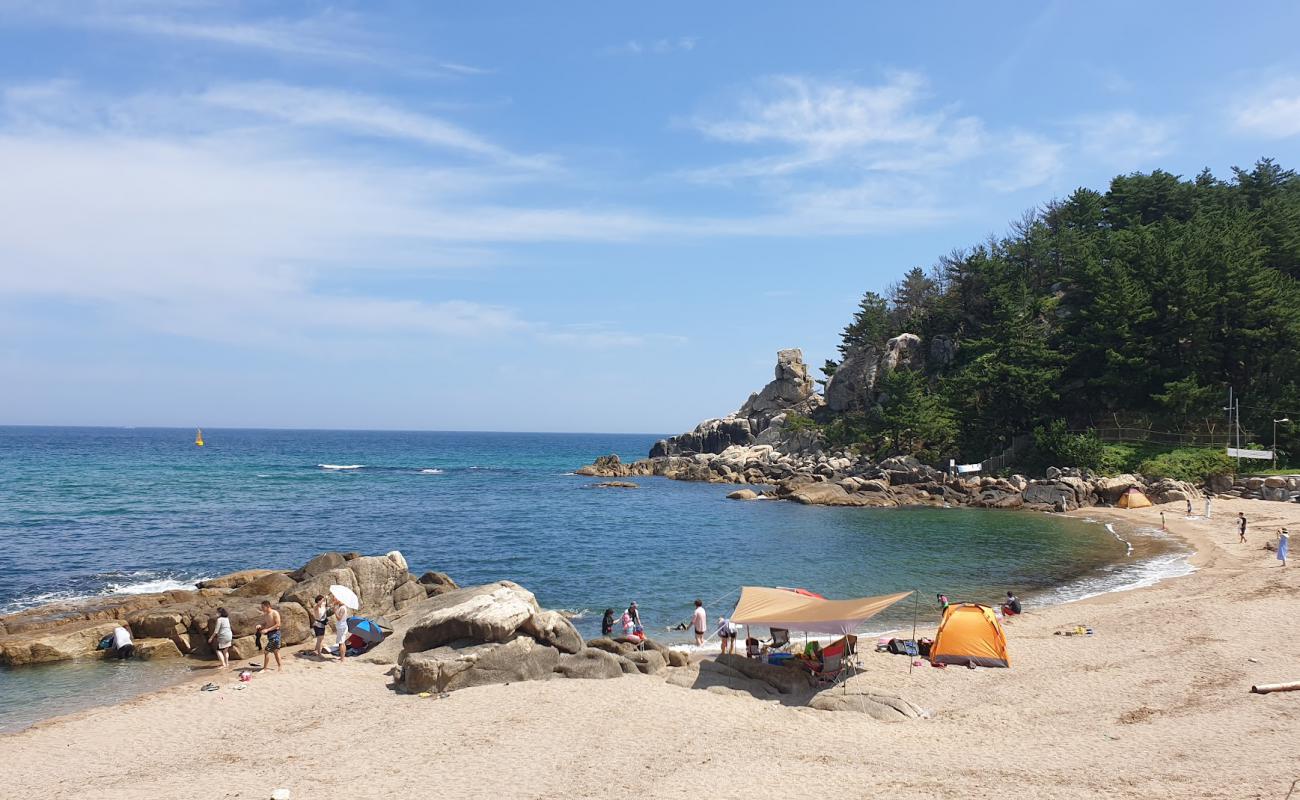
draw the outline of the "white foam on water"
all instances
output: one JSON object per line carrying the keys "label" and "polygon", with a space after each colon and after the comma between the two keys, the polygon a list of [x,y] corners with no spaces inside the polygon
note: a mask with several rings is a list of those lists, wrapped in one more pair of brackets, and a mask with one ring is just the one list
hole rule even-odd
{"label": "white foam on water", "polygon": [[324,464],[318,464],[317,466],[322,469],[335,471],[350,470],[358,470],[366,466],[362,464],[346,465]]}
{"label": "white foam on water", "polygon": [[1119,541],[1125,544],[1126,548],[1126,556],[1131,556],[1134,548],[1131,542],[1118,534],[1113,523],[1106,523],[1105,528]]}
{"label": "white foam on water", "polygon": [[444,474],[444,470],[435,468],[420,469],[419,472],[421,474]]}
{"label": "white foam on water", "polygon": [[147,594],[178,590],[193,590],[197,587],[195,581],[188,582],[171,579],[157,579],[131,583],[119,584],[110,582],[99,595],[120,595]]}

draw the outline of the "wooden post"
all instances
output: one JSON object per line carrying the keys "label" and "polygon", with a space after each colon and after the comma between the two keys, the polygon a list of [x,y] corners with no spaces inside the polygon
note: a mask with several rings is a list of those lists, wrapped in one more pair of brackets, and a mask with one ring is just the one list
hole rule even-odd
{"label": "wooden post", "polygon": [[1300,691],[1300,681],[1294,681],[1285,683],[1252,685],[1251,689],[1251,693],[1264,694],[1275,692]]}

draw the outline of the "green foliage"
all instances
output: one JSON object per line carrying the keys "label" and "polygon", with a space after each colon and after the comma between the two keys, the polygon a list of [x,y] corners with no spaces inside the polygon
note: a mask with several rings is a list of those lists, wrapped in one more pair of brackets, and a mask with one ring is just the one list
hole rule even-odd
{"label": "green foliage", "polygon": [[811,418],[791,412],[786,414],[785,427],[788,430],[794,432],[801,432],[807,430],[818,430],[821,426]]}
{"label": "green foliage", "polygon": [[1039,426],[1034,429],[1035,449],[1040,459],[1050,465],[1100,471],[1105,471],[1108,466],[1113,468],[1114,464],[1106,465],[1107,454],[1106,447],[1094,431],[1076,434],[1069,433],[1063,420],[1058,419],[1051,422],[1049,426]]}
{"label": "green foliage", "polygon": [[1144,461],[1139,465],[1137,471],[1145,476],[1160,478],[1167,477],[1192,482],[1200,482],[1211,476],[1232,474],[1234,470],[1234,462],[1223,450],[1206,448],[1180,448]]}
{"label": "green foliage", "polygon": [[[1300,177],[1267,158],[1223,181],[1204,171],[1190,180],[1159,170],[1116,177],[1105,192],[1082,189],[1014,222],[1007,234],[943,256],[931,271],[913,268],[888,292],[890,300],[868,291],[843,334],[841,353],[862,345],[876,346],[905,329],[929,341],[941,336],[955,344],[955,361],[931,369],[921,387],[894,387],[896,394],[909,398],[827,425],[844,439],[884,450],[944,450],[952,441],[966,459],[980,459],[1000,451],[1016,436],[1062,419],[1072,428],[1101,427],[1112,418],[1138,416],[1155,429],[1222,432],[1221,413],[1229,385],[1243,398],[1242,424],[1258,438],[1271,437],[1272,420],[1284,409],[1300,409]],[[1085,459],[1103,469],[1138,466],[1126,451],[1089,441],[1071,460]],[[1299,424],[1278,429],[1280,449],[1300,452]],[[913,413],[908,403],[932,403]]]}
{"label": "green foliage", "polygon": [[852,349],[864,346],[880,347],[890,338],[892,327],[888,302],[877,293],[869,291],[863,295],[853,319],[842,331],[842,341],[838,349],[843,357]]}

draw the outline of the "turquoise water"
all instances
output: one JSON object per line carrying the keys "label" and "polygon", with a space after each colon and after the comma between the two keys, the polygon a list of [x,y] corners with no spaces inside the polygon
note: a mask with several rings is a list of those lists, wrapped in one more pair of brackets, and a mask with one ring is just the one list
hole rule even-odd
{"label": "turquoise water", "polygon": [[[570,471],[609,451],[631,458],[645,454],[658,435],[205,430],[206,448],[194,447],[192,429],[0,428],[0,533],[7,544],[0,565],[0,610],[9,611],[51,600],[187,586],[199,579],[246,567],[296,567],[322,550],[403,551],[413,570],[441,569],[464,585],[508,578],[533,590],[543,605],[571,611],[584,634],[597,632],[601,611],[637,600],[652,635],[689,616],[694,597],[705,599],[711,618],[730,611],[740,584],[804,586],[834,598],[919,589],[924,610],[940,590],[957,599],[993,601],[1009,588],[1027,594],[1102,588],[1132,579],[1125,544],[1100,525],[1039,514],[951,509],[840,509],[724,499],[731,487],[645,478],[637,490],[597,489]],[[0,728],[56,707],[32,686],[57,684],[73,695],[95,696],[98,681],[129,688],[131,672],[97,663],[36,671],[0,671]],[[910,622],[910,605],[879,617],[880,629]]]}

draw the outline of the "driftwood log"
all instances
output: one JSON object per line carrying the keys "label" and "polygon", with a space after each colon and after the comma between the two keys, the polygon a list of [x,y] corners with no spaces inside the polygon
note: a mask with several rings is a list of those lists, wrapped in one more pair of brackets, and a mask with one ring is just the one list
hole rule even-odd
{"label": "driftwood log", "polygon": [[1300,681],[1293,681],[1282,683],[1253,685],[1250,690],[1252,693],[1265,694],[1275,692],[1296,691],[1300,691]]}

